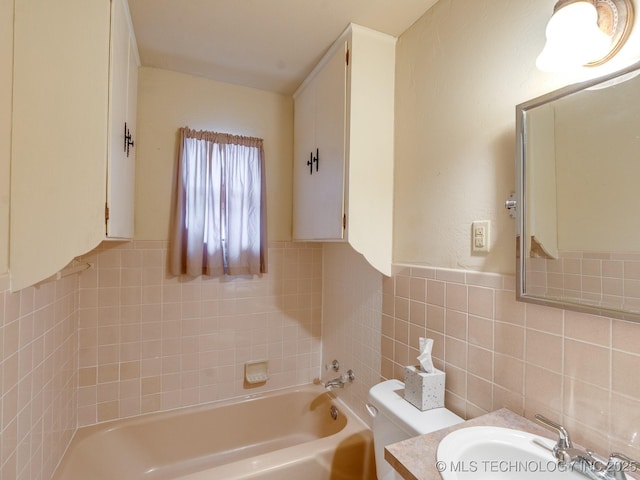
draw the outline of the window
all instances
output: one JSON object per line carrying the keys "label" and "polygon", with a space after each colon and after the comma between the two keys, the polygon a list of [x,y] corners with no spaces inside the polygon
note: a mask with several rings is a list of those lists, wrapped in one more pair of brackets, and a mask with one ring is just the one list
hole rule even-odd
{"label": "window", "polygon": [[180,133],[181,140],[179,152],[170,253],[170,272],[175,275],[237,275],[266,273],[267,256],[266,241],[266,204],[263,143],[263,139],[181,128]]}

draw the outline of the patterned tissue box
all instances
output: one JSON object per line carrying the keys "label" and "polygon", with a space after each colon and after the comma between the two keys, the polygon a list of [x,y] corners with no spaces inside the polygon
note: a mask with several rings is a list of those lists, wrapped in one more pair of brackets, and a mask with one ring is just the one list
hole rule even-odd
{"label": "patterned tissue box", "polygon": [[404,398],[417,408],[423,411],[444,406],[445,378],[445,373],[436,369],[431,373],[427,373],[415,366],[406,366],[404,372],[404,379],[405,387]]}

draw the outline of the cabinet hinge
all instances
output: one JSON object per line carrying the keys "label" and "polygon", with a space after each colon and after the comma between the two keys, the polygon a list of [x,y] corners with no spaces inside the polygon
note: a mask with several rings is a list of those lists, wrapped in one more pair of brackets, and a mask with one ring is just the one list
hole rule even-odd
{"label": "cabinet hinge", "polygon": [[346,214],[343,214],[343,229],[346,229]]}
{"label": "cabinet hinge", "polygon": [[109,208],[107,203],[105,203],[105,223],[108,222],[109,218],[110,218],[109,213]]}
{"label": "cabinet hinge", "polygon": [[349,65],[350,56],[350,52],[348,48],[346,51],[346,56],[345,61],[346,59],[346,65]]}

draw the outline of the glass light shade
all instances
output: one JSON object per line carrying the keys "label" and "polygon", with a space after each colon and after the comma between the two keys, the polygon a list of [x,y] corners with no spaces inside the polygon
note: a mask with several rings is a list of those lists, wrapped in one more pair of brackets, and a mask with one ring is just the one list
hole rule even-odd
{"label": "glass light shade", "polygon": [[603,58],[609,51],[611,44],[611,37],[598,28],[598,13],[592,1],[578,1],[562,7],[556,11],[547,24],[546,33],[546,43],[543,50],[536,60],[536,64],[539,69],[545,71],[559,71],[571,69]]}

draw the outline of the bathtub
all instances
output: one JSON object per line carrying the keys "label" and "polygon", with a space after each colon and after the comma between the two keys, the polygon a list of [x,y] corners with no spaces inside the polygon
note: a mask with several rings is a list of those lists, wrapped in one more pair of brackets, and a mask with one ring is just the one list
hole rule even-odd
{"label": "bathtub", "polygon": [[78,429],[54,476],[53,480],[268,480],[376,480],[372,435],[367,426],[331,393],[316,384],[264,394],[253,395],[231,402],[217,403],[119,420]]}

